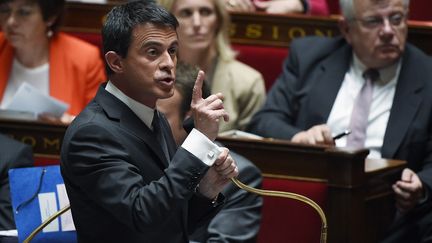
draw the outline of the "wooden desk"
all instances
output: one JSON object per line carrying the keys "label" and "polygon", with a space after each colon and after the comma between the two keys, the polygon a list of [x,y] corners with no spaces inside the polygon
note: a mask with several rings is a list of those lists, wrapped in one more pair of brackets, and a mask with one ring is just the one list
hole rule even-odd
{"label": "wooden desk", "polygon": [[32,145],[35,158],[44,158],[59,159],[60,151],[63,138],[65,132],[67,127],[66,125],[54,124],[45,122],[37,121],[30,121],[6,119],[0,119],[0,133],[6,134],[15,139],[31,145]]}
{"label": "wooden desk", "polygon": [[[324,210],[328,219],[329,226],[328,243],[362,243],[375,242],[376,238],[391,221],[393,213],[392,204],[394,206],[391,189],[391,184],[399,178],[400,172],[405,165],[404,161],[390,160],[365,160],[368,150],[351,151],[319,146],[306,146],[278,140],[255,140],[224,138],[217,139],[227,147],[253,161],[261,170],[264,176],[270,178],[282,178],[298,180],[315,181],[326,183],[328,187],[327,206]],[[66,126],[34,121],[21,121],[0,119],[0,132],[10,135],[16,139],[32,145],[36,157],[59,159],[60,150]]]}
{"label": "wooden desk", "polygon": [[218,138],[225,146],[253,161],[261,170],[265,177],[283,178],[306,181],[318,181],[328,184],[327,206],[324,210],[327,217],[329,226],[328,237],[328,243],[368,243],[376,242],[378,236],[382,234],[393,218],[394,209],[393,194],[390,186],[400,177],[400,173],[406,162],[397,160],[364,160],[369,151],[365,150],[353,151],[321,146],[311,146],[301,145],[279,140],[257,140],[222,138]]}
{"label": "wooden desk", "polygon": [[[303,15],[270,15],[262,13],[231,13],[232,23],[230,31],[231,41],[236,44],[241,44],[260,45],[278,47],[288,47],[292,39],[308,35],[331,36],[335,36],[339,34],[337,24],[338,16],[326,17],[315,17]],[[106,14],[108,13],[110,9],[122,1],[110,1],[104,4],[72,2],[67,2],[67,11],[65,17],[63,30],[67,31],[91,33],[99,33]],[[432,22],[414,21],[409,21],[409,29],[408,40],[412,43],[419,47],[427,53],[432,54],[432,37]]]}

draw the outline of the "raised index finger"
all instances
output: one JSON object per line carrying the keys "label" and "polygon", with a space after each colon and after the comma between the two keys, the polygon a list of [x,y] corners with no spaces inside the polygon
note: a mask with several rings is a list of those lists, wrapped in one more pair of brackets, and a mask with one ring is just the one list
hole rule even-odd
{"label": "raised index finger", "polygon": [[193,104],[196,103],[202,99],[202,88],[205,74],[204,71],[200,70],[197,75],[197,76],[193,89],[192,98],[192,102]]}

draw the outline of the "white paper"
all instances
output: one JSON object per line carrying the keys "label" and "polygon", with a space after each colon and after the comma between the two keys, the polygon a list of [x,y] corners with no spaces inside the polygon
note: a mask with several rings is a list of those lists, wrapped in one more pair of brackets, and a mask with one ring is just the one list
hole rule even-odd
{"label": "white paper", "polygon": [[[58,210],[56,200],[56,196],[54,192],[50,192],[48,193],[39,193],[38,196],[40,208],[41,219],[41,223],[48,219],[51,215],[55,214]],[[59,226],[58,219],[54,219],[52,222],[43,229],[43,232],[55,232],[59,231]]]}
{"label": "white paper", "polygon": [[229,130],[218,134],[218,136],[223,137],[240,138],[257,139],[262,139],[264,138],[255,134],[250,133],[238,130]]}
{"label": "white paper", "polygon": [[76,2],[91,3],[105,3],[108,1],[106,0],[66,0],[69,2]]}
{"label": "white paper", "polygon": [[11,110],[17,110],[22,111],[33,112],[36,114],[48,114],[58,118],[60,118],[67,109],[69,105],[52,97],[43,94],[37,89],[27,83],[23,83],[13,97],[10,103],[4,108]]}
{"label": "white paper", "polygon": [[[70,209],[60,216],[61,225],[62,231],[75,231],[75,228]],[[68,205],[69,205],[69,201],[66,190],[64,184],[58,184],[56,185],[57,189],[57,195],[58,195],[60,210]]]}

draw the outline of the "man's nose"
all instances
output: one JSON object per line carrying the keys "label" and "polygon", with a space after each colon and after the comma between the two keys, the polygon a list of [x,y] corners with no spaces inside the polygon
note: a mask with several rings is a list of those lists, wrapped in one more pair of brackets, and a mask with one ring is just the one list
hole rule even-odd
{"label": "man's nose", "polygon": [[388,18],[384,18],[383,21],[383,23],[380,30],[380,36],[385,39],[388,40],[392,39],[395,33],[395,31],[394,27],[390,22]]}
{"label": "man's nose", "polygon": [[169,71],[173,69],[175,66],[175,59],[174,61],[175,56],[171,55],[167,50],[162,56],[162,60],[160,65],[161,69],[169,70]]}

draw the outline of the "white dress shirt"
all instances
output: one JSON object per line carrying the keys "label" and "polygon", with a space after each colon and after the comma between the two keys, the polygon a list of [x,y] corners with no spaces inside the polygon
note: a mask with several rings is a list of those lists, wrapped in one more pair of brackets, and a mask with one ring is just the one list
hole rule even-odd
{"label": "white dress shirt", "polygon": [[[221,152],[220,148],[203,134],[197,130],[193,129],[181,146],[188,151],[198,158],[204,163],[209,166],[213,165],[213,164]],[[146,106],[129,97],[125,94],[109,81],[105,89],[116,97],[128,106],[144,123],[148,127],[153,130],[152,126],[152,122],[154,114],[154,109]]]}
{"label": "white dress shirt", "polygon": [[12,64],[12,68],[6,88],[2,99],[0,108],[4,109],[11,102],[13,97],[19,88],[23,83],[27,83],[39,90],[43,94],[49,96],[49,64],[47,63],[35,68],[28,68],[19,63],[15,57]]}
{"label": "white dress shirt", "polygon": [[[394,97],[398,77],[400,72],[401,60],[395,64],[385,68],[378,70],[380,74],[380,79],[373,84],[373,93],[372,102],[368,119],[368,123],[366,135],[365,148],[369,148],[370,152],[367,158],[381,158],[381,148],[383,144],[386,129]],[[336,134],[348,129],[355,99],[364,83],[363,73],[367,68],[354,54],[350,67],[345,76],[328,118],[327,123],[333,133]],[[336,141],[336,146],[341,147],[346,146],[347,139],[344,137]]]}

